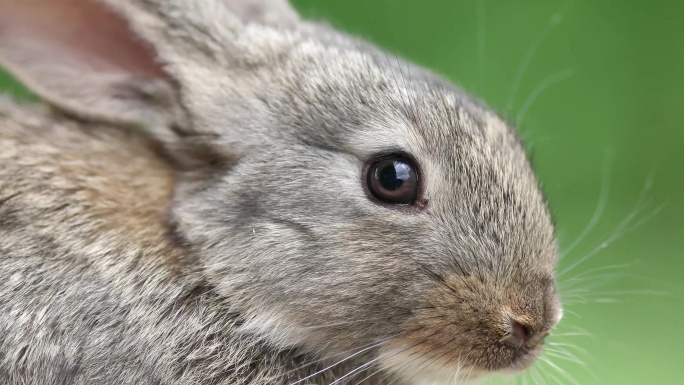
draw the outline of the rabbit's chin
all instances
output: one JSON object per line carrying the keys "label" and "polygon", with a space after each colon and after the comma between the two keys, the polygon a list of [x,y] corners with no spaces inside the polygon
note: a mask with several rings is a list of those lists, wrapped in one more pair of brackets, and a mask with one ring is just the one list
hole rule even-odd
{"label": "rabbit's chin", "polygon": [[380,351],[379,365],[389,372],[397,374],[402,378],[411,379],[412,383],[429,385],[445,383],[469,384],[488,375],[497,374],[506,376],[519,374],[535,362],[540,352],[538,349],[518,357],[508,365],[492,370],[485,369],[480,363],[479,359],[472,360],[467,354],[460,354],[456,351],[451,354],[438,353],[436,358],[432,351],[423,351],[415,348],[398,347]]}
{"label": "rabbit's chin", "polygon": [[404,349],[399,348],[383,351],[381,355],[380,365],[389,372],[393,372],[403,378],[410,379],[411,383],[428,385],[443,383],[452,383],[465,384],[473,382],[489,373],[479,368],[472,366],[465,362],[455,359],[447,361],[446,359],[437,359],[430,355],[421,354],[421,352],[410,349]]}

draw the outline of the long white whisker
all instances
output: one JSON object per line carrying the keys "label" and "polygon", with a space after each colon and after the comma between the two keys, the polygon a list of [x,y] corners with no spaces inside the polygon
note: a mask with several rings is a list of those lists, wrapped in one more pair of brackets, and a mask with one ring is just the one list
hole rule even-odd
{"label": "long white whisker", "polygon": [[555,84],[570,78],[574,75],[574,70],[571,68],[566,68],[547,77],[540,83],[533,90],[525,100],[516,117],[515,121],[518,128],[531,107],[541,94]]}
{"label": "long white whisker", "polygon": [[561,283],[561,289],[564,295],[565,294],[578,290],[588,291],[594,288],[603,286],[609,283],[628,278],[638,280],[641,278],[634,275],[621,272],[618,273],[607,273],[591,275],[585,275],[584,277],[574,278]]}
{"label": "long white whisker", "polygon": [[533,381],[534,381],[535,385],[544,385],[544,382],[540,375],[541,371],[541,369],[538,371],[536,371],[531,373]]}
{"label": "long white whisker", "polygon": [[633,224],[624,231],[625,234],[637,228],[643,224],[644,223],[650,220],[655,216],[661,212],[667,205],[667,203],[664,203],[659,206],[655,208],[652,212],[643,218]]}
{"label": "long white whisker", "polygon": [[590,220],[581,233],[576,239],[560,256],[561,259],[566,256],[592,231],[599,221],[607,204],[609,194],[610,180],[610,155],[609,151],[605,151],[603,164],[601,185],[598,202],[594,212]]}
{"label": "long white whisker", "polygon": [[582,366],[586,366],[586,362],[582,360],[571,354],[558,350],[552,349],[548,349],[548,347],[546,350],[546,354],[550,356],[565,360],[571,362],[576,363]]}
{"label": "long white whisker", "polygon": [[306,380],[326,371],[348,360],[365,352],[383,344],[388,341],[382,341],[372,345],[352,354],[337,362],[329,366],[299,380],[295,382],[289,385],[296,385],[306,381]]}
{"label": "long white whisker", "polygon": [[608,239],[600,244],[593,250],[562,271],[559,275],[559,277],[576,267],[603,249],[607,247],[614,241],[628,232],[633,230],[660,212],[665,205],[661,205],[648,215],[630,226],[630,222],[648,206],[648,201],[641,207],[644,200],[653,185],[653,174],[651,171],[645,181],[644,185],[631,214],[618,224]]}
{"label": "long white whisker", "polygon": [[[563,382],[557,377],[551,373],[547,372],[542,372],[543,374],[544,375],[549,377],[558,384],[561,385],[563,385]],[[543,384],[543,379],[541,379],[541,380]]]}
{"label": "long white whisker", "polygon": [[590,333],[586,330],[577,326],[573,326],[571,331],[560,333],[552,333],[551,336],[552,338],[559,337],[580,336],[585,337],[594,338],[594,335]]}
{"label": "long white whisker", "polygon": [[558,342],[548,342],[547,344],[551,346],[555,346],[559,347],[570,348],[575,349],[575,350],[588,356],[589,357],[590,356],[589,352],[585,349],[573,344],[564,343]]}
{"label": "long white whisker", "polygon": [[470,353],[466,355],[465,359],[461,361],[460,356],[460,352],[459,354],[459,364],[458,364],[456,372],[454,376],[453,382],[455,385],[457,380],[458,381],[459,380],[459,376],[461,371],[465,365],[465,361],[469,358],[470,354]]}
{"label": "long white whisker", "polygon": [[349,377],[350,378],[372,365],[376,362],[382,358],[378,357],[363,364],[349,372],[341,377],[330,383],[330,385],[334,385],[339,383]]}
{"label": "long white whisker", "polygon": [[514,79],[512,89],[505,108],[506,113],[510,112],[513,103],[516,97],[524,75],[536,53],[548,34],[558,25],[561,23],[569,11],[569,9],[573,2],[571,1],[566,1],[562,8],[551,17],[548,24],[539,37],[530,47],[518,68],[516,75]]}
{"label": "long white whisker", "polygon": [[590,252],[586,254],[582,257],[566,268],[559,273],[559,277],[565,274],[584,262],[602,250],[606,248],[613,242],[623,235],[631,220],[637,216],[643,209],[635,207],[635,210],[626,218],[616,226],[611,234],[608,239],[600,244]]}
{"label": "long white whisker", "polygon": [[476,361],[475,359],[475,361],[466,374],[463,378],[467,380],[474,369],[477,365],[480,359],[479,357]]}
{"label": "long white whisker", "polygon": [[575,385],[579,385],[579,384],[576,379],[567,372],[560,367],[554,363],[548,358],[540,355],[539,359],[543,360],[545,362],[551,367],[553,368],[566,379]]}
{"label": "long white whisker", "polygon": [[[366,367],[370,364],[379,360],[390,358],[395,356],[403,352],[411,349],[419,345],[424,342],[438,333],[439,332],[435,332],[426,337],[419,342],[413,345],[404,348],[396,352],[392,352],[392,354],[383,354],[365,364],[362,365],[358,368],[338,379],[330,385],[332,385],[359,370],[362,370],[362,367]],[[378,382],[381,382],[387,378],[390,374],[389,373]],[[392,380],[390,384],[394,382],[396,380]],[[411,353],[409,356],[413,355],[415,353]]]}
{"label": "long white whisker", "polygon": [[604,275],[589,276],[585,279],[579,282],[574,282],[574,284],[562,290],[561,294],[562,298],[571,298],[575,295],[589,292],[597,288],[603,287],[609,284],[625,278],[625,275],[621,274],[602,274]]}
{"label": "long white whisker", "polygon": [[[527,377],[528,373],[524,373],[521,377],[522,385],[526,385],[528,384]],[[537,366],[536,365],[530,369],[530,371],[537,370]]]}
{"label": "long white whisker", "polygon": [[578,279],[589,274],[613,269],[626,269],[630,267],[634,266],[641,261],[637,259],[629,263],[614,265],[602,266],[586,270],[564,280],[564,282],[570,282]]}
{"label": "long white whisker", "polygon": [[[373,342],[351,349],[340,352],[332,356],[328,356],[317,359],[309,362],[296,368],[292,369],[284,374],[290,374],[299,370],[315,364],[329,360],[336,356],[348,353],[360,353],[362,349],[369,348],[373,348],[378,346],[399,335],[401,333],[397,333]],[[326,348],[324,347],[319,350],[318,354]]]}

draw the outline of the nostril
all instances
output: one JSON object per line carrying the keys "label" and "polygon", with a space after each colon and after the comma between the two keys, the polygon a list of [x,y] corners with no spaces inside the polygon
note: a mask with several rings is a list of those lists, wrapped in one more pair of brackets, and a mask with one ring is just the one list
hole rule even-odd
{"label": "nostril", "polygon": [[533,337],[534,333],[530,327],[515,320],[512,320],[511,323],[512,334],[519,340],[523,343],[527,342]]}
{"label": "nostril", "polygon": [[501,342],[505,343],[517,349],[519,349],[525,346],[530,347],[529,344],[533,341],[536,334],[531,327],[527,325],[515,320],[511,320],[510,331],[508,335],[501,339]]}

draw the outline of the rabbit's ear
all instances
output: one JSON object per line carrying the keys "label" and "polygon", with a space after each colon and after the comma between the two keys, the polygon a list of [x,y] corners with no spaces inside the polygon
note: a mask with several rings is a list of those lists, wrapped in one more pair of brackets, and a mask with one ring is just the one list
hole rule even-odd
{"label": "rabbit's ear", "polygon": [[298,22],[299,18],[297,14],[286,0],[223,0],[224,4],[243,21],[247,23],[252,22],[269,25],[275,27],[288,28],[293,26]]}
{"label": "rabbit's ear", "polygon": [[149,124],[159,127],[171,125],[177,117],[176,94],[174,83],[158,62],[155,50],[132,33],[126,20],[99,2],[92,0],[0,0],[0,63],[33,91],[46,100],[61,109],[86,119],[120,123]]}
{"label": "rabbit's ear", "polygon": [[[265,113],[227,110],[231,106],[255,93],[255,87],[240,81],[244,72],[272,62],[279,49],[287,49],[291,44],[279,31],[293,27],[299,18],[284,0],[0,0],[0,62],[36,93],[62,110],[90,120],[142,125],[176,157],[187,158],[200,154],[199,163],[206,164],[206,155],[235,158],[242,149],[263,139],[250,128],[267,126],[262,120],[270,118]],[[219,156],[206,149],[216,147],[212,140],[221,141]],[[252,125],[234,121],[247,115]]]}
{"label": "rabbit's ear", "polygon": [[[285,0],[4,0],[0,0],[0,63],[34,92],[59,109],[88,120],[141,125],[164,144],[185,147],[201,138],[208,138],[215,134],[199,121],[213,87],[223,94],[229,86],[220,89],[213,85],[221,74],[260,54],[260,49],[239,36],[252,23],[263,24],[276,29],[286,29],[297,23],[298,17]],[[261,44],[268,49],[270,43],[266,40]],[[190,120],[197,124],[190,128]]]}

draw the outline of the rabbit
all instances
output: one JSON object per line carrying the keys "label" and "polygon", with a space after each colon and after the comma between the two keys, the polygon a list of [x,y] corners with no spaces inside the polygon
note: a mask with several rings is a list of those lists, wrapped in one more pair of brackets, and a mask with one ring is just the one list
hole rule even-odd
{"label": "rabbit", "polygon": [[317,22],[303,20],[285,0],[0,0],[0,63],[42,99],[42,103],[0,99],[0,384],[202,384],[206,385],[409,384],[449,380],[474,380],[492,373],[518,373],[536,362],[546,337],[563,316],[555,278],[557,247],[551,213],[516,130],[488,107],[432,72],[389,57],[372,45]]}

